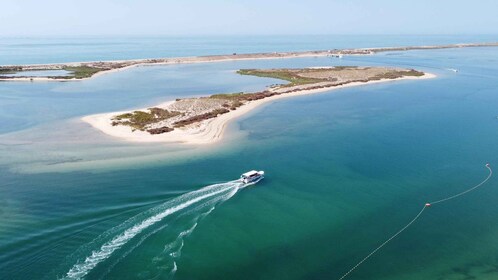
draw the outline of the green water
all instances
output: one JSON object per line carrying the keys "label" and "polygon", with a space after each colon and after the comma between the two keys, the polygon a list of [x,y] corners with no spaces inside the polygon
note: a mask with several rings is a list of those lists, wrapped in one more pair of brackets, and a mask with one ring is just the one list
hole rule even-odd
{"label": "green water", "polygon": [[[122,235],[134,229],[133,234],[85,273],[85,279],[296,279],[337,279],[381,243],[412,219],[424,203],[454,194],[478,183],[487,176],[486,161],[498,166],[498,108],[498,48],[418,51],[361,57],[306,59],[227,63],[205,65],[139,68],[78,83],[28,85],[8,83],[1,84],[4,109],[0,112],[17,124],[2,127],[0,207],[0,279],[61,279],[95,252],[102,253]],[[75,120],[79,115],[128,108],[137,102],[152,104],[181,95],[193,95],[212,92],[258,89],[276,81],[235,75],[232,70],[247,67],[321,66],[321,65],[389,65],[415,68],[438,74],[436,79],[364,86],[308,96],[285,99],[266,105],[230,124],[225,142],[202,148],[182,147],[179,154],[176,146],[127,144],[101,135]],[[416,223],[352,273],[348,279],[498,279],[498,188],[494,176],[487,185],[465,196],[428,209]],[[216,185],[204,193],[204,186],[228,182],[250,169],[265,170],[267,177],[257,185],[237,190],[234,184]],[[33,98],[52,109],[52,115],[32,103]],[[140,92],[141,78],[156,83]],[[34,109],[21,117],[22,104]],[[454,73],[445,68],[457,68],[460,72]],[[201,189],[201,193],[189,193]]]}

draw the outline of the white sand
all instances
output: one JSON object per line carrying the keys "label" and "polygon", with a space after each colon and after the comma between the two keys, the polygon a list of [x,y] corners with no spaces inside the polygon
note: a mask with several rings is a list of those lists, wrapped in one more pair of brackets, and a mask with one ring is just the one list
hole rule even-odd
{"label": "white sand", "polygon": [[[130,111],[120,112],[113,112],[86,116],[81,119],[97,129],[108,135],[116,137],[124,140],[138,142],[158,142],[173,143],[196,144],[208,144],[216,142],[222,139],[226,127],[229,122],[263,104],[274,101],[278,99],[295,96],[312,94],[322,92],[327,92],[336,89],[402,80],[417,79],[425,79],[437,77],[433,74],[426,73],[422,77],[406,77],[395,79],[387,79],[365,82],[356,82],[338,86],[318,89],[297,91],[290,93],[278,95],[250,102],[242,106],[235,110],[212,119],[206,120],[196,124],[191,125],[185,128],[176,128],[174,131],[161,134],[152,135],[147,132],[135,130],[134,132],[130,127],[120,125],[116,126],[112,126],[112,117]],[[173,102],[173,101],[159,105],[158,107],[164,107]],[[137,109],[141,111],[146,109]]]}

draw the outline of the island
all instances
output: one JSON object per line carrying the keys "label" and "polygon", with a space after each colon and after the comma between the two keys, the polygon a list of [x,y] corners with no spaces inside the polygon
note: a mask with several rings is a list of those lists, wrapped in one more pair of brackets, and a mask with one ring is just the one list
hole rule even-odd
{"label": "island", "polygon": [[[4,65],[0,66],[0,81],[76,81],[90,78],[104,73],[108,73],[121,70],[131,67],[147,65],[166,65],[175,64],[198,63],[216,62],[242,60],[295,58],[300,57],[316,57],[327,56],[340,58],[349,55],[370,55],[383,52],[388,52],[458,48],[481,47],[498,47],[497,41],[490,43],[472,43],[426,46],[417,46],[395,47],[342,49],[336,49],[312,51],[292,52],[278,52],[260,53],[240,54],[234,53],[226,55],[215,55],[188,57],[142,59],[126,60],[84,62],[43,64],[21,65]],[[39,75],[33,76],[29,74],[34,71],[40,72],[45,70],[47,75]],[[63,70],[64,76],[58,73]]]}
{"label": "island", "polygon": [[204,144],[216,142],[220,139],[228,122],[262,104],[280,98],[327,91],[334,89],[360,85],[406,79],[419,79],[435,77],[434,75],[411,69],[380,67],[336,66],[334,67],[319,67],[295,69],[242,69],[236,72],[241,75],[247,75],[284,80],[286,83],[271,86],[262,91],[254,92],[220,93],[203,97],[187,98],[178,99],[152,107],[123,112],[115,112],[86,116],[81,119],[106,134],[126,140],[142,142],[173,142],[191,144]]}

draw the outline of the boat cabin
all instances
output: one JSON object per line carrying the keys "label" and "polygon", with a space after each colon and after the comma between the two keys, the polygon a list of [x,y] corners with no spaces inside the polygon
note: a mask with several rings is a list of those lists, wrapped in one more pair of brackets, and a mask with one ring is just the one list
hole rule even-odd
{"label": "boat cabin", "polygon": [[260,175],[257,170],[254,170],[247,172],[241,175],[241,178],[244,179],[248,179],[253,177],[260,176]]}

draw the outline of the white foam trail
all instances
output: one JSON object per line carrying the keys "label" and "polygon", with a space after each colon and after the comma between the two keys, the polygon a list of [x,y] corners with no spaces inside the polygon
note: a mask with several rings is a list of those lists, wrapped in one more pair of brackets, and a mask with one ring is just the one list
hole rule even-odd
{"label": "white foam trail", "polygon": [[203,200],[232,189],[229,197],[233,196],[237,191],[241,184],[237,181],[233,181],[228,183],[212,185],[196,191],[185,194],[169,202],[165,203],[167,205],[174,204],[160,213],[148,218],[132,227],[127,229],[121,234],[115,237],[111,240],[102,245],[100,249],[92,252],[92,254],[86,258],[84,262],[75,264],[67,273],[63,279],[80,279],[87,275],[87,274],[101,262],[108,258],[113,252],[120,248],[130,240],[144,230],[168,216]]}
{"label": "white foam trail", "polygon": [[170,273],[172,275],[174,275],[175,274],[177,270],[177,266],[175,260],[173,263],[173,267]]}
{"label": "white foam trail", "polygon": [[[168,279],[172,279],[178,268],[176,261],[181,255],[184,244],[184,238],[190,235],[195,229],[198,224],[198,221],[208,215],[214,210],[216,205],[229,199],[237,192],[237,190],[246,186],[243,184],[239,184],[239,186],[233,190],[221,196],[209,199],[209,200],[182,214],[182,215],[186,215],[197,212],[210,206],[209,210],[196,216],[193,220],[193,225],[179,234],[176,239],[166,245],[161,253],[152,259],[153,268],[149,268],[148,271],[154,275],[151,279],[157,279],[161,278]],[[169,270],[168,276],[163,275],[163,273]]]}
{"label": "white foam trail", "polygon": [[135,249],[141,245],[147,238],[162,230],[168,226],[168,224],[165,224],[156,229],[149,233],[143,236],[133,247],[129,249],[121,255],[120,256],[116,261],[107,268],[106,272],[101,275],[98,279],[106,279],[106,275],[110,273],[115,266]]}

